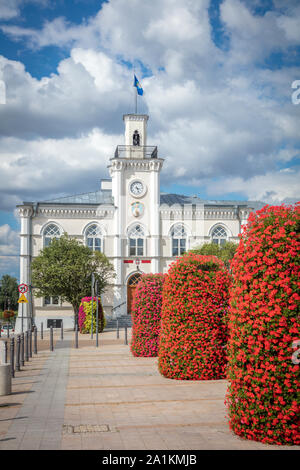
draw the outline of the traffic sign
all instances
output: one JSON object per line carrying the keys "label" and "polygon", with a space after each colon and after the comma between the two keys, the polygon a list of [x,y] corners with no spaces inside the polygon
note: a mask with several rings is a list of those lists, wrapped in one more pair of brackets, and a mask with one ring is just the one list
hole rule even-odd
{"label": "traffic sign", "polygon": [[22,293],[18,301],[18,303],[28,303],[28,301],[24,294],[25,293]]}
{"label": "traffic sign", "polygon": [[21,294],[23,294],[27,292],[28,290],[28,285],[24,283],[23,283],[19,285],[18,284],[18,289]]}

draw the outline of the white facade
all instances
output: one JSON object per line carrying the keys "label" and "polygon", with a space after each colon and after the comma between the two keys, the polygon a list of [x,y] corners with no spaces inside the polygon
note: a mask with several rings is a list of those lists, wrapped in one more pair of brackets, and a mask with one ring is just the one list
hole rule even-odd
{"label": "white facade", "polygon": [[[30,268],[31,261],[44,246],[48,244],[53,236],[59,236],[66,232],[94,249],[102,250],[114,265],[116,277],[102,299],[106,316],[114,318],[128,313],[129,308],[127,294],[131,276],[135,273],[149,273],[166,272],[170,263],[184,251],[206,242],[222,243],[226,240],[237,241],[242,224],[246,223],[250,212],[262,206],[262,203],[234,201],[207,201],[194,197],[171,194],[160,193],[160,175],[164,160],[157,155],[157,147],[147,146],[147,115],[128,114],[123,117],[125,124],[125,145],[118,146],[108,165],[110,178],[102,180],[100,189],[95,192],[35,203],[24,203],[18,207],[21,220],[21,241],[20,282],[31,285]],[[73,308],[67,304],[61,304],[58,298],[31,298],[29,293],[29,304],[20,305],[16,329],[21,330],[22,307],[25,330],[31,320],[39,327],[41,321],[46,329],[49,319],[63,319],[65,328],[73,327]]]}

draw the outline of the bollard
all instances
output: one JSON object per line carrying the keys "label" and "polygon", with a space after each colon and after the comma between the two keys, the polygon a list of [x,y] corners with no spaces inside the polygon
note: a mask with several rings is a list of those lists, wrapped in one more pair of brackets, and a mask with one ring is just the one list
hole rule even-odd
{"label": "bollard", "polygon": [[118,319],[116,320],[117,324],[117,339],[119,339],[119,320]]}
{"label": "bollard", "polygon": [[21,333],[21,364],[23,367],[25,363],[24,350],[24,333]]}
{"label": "bollard", "polygon": [[123,344],[127,345],[128,344],[127,333],[127,324],[125,324],[125,343]]}
{"label": "bollard", "polygon": [[7,363],[7,342],[5,341],[0,341],[0,363]]}
{"label": "bollard", "polygon": [[11,394],[11,368],[10,364],[4,363],[6,364],[0,364],[0,396],[7,395]]}
{"label": "bollard", "polygon": [[53,351],[54,350],[53,341],[53,328],[54,327],[50,326],[50,351]]}
{"label": "bollard", "polygon": [[41,322],[41,338],[43,341],[43,322]]}
{"label": "bollard", "polygon": [[7,337],[8,339],[10,335],[9,334],[9,324],[7,324]]}
{"label": "bollard", "polygon": [[63,340],[63,321],[62,319],[61,326],[61,340]]}
{"label": "bollard", "polygon": [[100,346],[99,345],[99,308],[98,295],[96,298],[97,305],[96,303],[96,347]]}
{"label": "bollard", "polygon": [[[91,316],[91,339],[93,339],[93,326],[94,328],[93,321],[93,289],[92,291],[91,306],[91,313],[92,311]],[[92,284],[93,286],[93,282],[92,280]],[[92,275],[93,277],[93,274]]]}
{"label": "bollard", "polygon": [[32,329],[30,329],[29,334],[29,350],[30,358],[32,358]]}
{"label": "bollard", "polygon": [[75,348],[78,348],[78,326],[76,323],[75,330]]}
{"label": "bollard", "polygon": [[0,323],[0,339],[2,335],[2,326]]}
{"label": "bollard", "polygon": [[16,347],[16,371],[20,371],[20,345],[21,347],[20,335],[17,336]]}
{"label": "bollard", "polygon": [[25,335],[25,359],[28,363],[29,359],[29,343],[28,330],[26,330]]}
{"label": "bollard", "polygon": [[34,354],[37,354],[37,328],[35,325],[34,330]]}
{"label": "bollard", "polygon": [[15,350],[14,337],[11,337],[10,346],[10,357],[11,373],[11,377],[13,377],[15,376],[14,371],[15,373],[14,366],[14,358]]}

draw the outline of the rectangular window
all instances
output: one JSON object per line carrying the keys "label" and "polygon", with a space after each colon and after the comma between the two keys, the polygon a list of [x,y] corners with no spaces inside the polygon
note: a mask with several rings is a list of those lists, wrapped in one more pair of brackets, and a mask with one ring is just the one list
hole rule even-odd
{"label": "rectangular window", "polygon": [[48,296],[44,297],[44,304],[45,306],[52,305],[57,306],[61,304],[59,296]]}
{"label": "rectangular window", "polygon": [[178,256],[179,252],[179,241],[180,240],[172,238],[172,256]]}
{"label": "rectangular window", "polygon": [[129,255],[132,256],[136,256],[136,239],[130,239],[130,250]]}
{"label": "rectangular window", "polygon": [[44,246],[47,247],[50,245],[51,241],[51,237],[45,237],[44,242]]}
{"label": "rectangular window", "polygon": [[99,238],[95,238],[95,251],[101,251],[101,239]]}
{"label": "rectangular window", "polygon": [[186,239],[180,239],[180,255],[182,255],[186,250]]}
{"label": "rectangular window", "polygon": [[143,252],[144,240],[142,239],[137,239],[137,255],[139,256],[143,256]]}
{"label": "rectangular window", "polygon": [[137,239],[130,239],[130,246],[129,255],[132,256],[143,256],[144,254],[144,239],[139,238]]}

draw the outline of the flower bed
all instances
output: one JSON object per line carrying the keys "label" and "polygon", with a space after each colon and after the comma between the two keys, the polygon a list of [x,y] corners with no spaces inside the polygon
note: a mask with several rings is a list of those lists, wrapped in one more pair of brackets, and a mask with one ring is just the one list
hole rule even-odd
{"label": "flower bed", "polygon": [[141,276],[141,278],[136,288],[135,297],[133,302],[132,317],[132,332],[131,351],[134,356],[154,357],[157,356],[158,350],[158,344],[160,329],[161,314],[162,294],[162,290],[165,276],[162,274],[146,274]]}
{"label": "flower bed", "polygon": [[163,290],[162,318],[159,351],[159,369],[161,374],[169,378],[180,379],[200,380],[219,379],[225,377],[227,332],[225,317],[228,306],[231,277],[223,262],[214,256],[206,256],[194,254],[187,254],[180,258],[170,266]]}
{"label": "flower bed", "polygon": [[230,383],[226,400],[228,408],[231,429],[241,437],[271,444],[300,444],[299,423],[299,409],[297,391],[299,380],[299,366],[293,359],[293,341],[300,338],[299,327],[299,247],[300,205],[292,206],[265,207],[249,217],[248,224],[240,237],[240,243],[232,264],[234,283],[231,295],[229,320],[230,334],[228,351],[229,359],[228,376]]}
{"label": "flower bed", "polygon": [[[92,297],[84,297],[81,301],[78,314],[78,321],[80,333],[91,333],[92,308]],[[104,328],[106,323],[102,306],[100,297],[98,297],[98,332],[102,332]],[[93,332],[96,332],[96,296],[93,299]]]}

